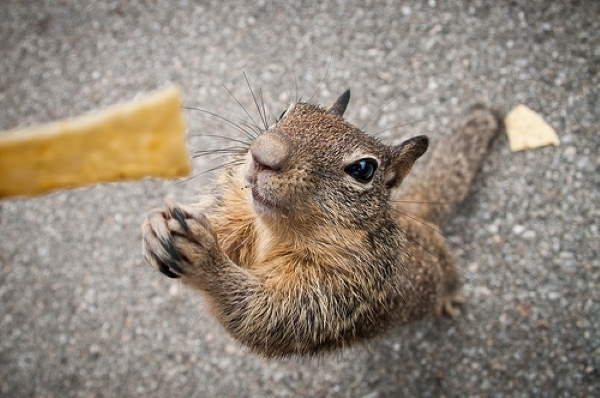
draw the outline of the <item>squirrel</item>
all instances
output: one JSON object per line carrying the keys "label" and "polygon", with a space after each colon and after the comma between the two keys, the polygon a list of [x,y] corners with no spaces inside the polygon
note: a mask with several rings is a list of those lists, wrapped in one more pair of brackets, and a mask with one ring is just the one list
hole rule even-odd
{"label": "squirrel", "polygon": [[147,262],[170,278],[178,278],[204,295],[212,312],[230,335],[254,352],[266,357],[286,357],[296,355],[313,355],[343,348],[381,334],[392,326],[407,324],[433,314],[455,316],[456,306],[464,302],[459,276],[452,254],[437,226],[466,195],[490,143],[499,130],[499,118],[483,104],[471,108],[451,136],[439,145],[425,169],[406,186],[402,184],[415,162],[428,149],[428,137],[418,136],[389,147],[343,119],[351,95],[348,89],[328,108],[300,102],[292,104],[272,126],[265,128],[220,176],[214,192],[205,206],[170,203],[149,213],[142,226],[144,255]]}

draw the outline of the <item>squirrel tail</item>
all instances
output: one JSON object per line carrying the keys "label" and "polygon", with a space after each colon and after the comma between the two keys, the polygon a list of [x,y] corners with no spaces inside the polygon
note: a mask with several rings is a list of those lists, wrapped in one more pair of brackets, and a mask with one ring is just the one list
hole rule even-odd
{"label": "squirrel tail", "polygon": [[500,120],[496,114],[484,105],[477,104],[469,109],[465,116],[447,139],[437,146],[424,170],[406,181],[406,186],[402,187],[398,196],[397,207],[428,221],[435,222],[440,222],[453,211],[456,205],[462,201],[468,193],[473,179],[476,174],[492,140],[497,134],[500,129]]}

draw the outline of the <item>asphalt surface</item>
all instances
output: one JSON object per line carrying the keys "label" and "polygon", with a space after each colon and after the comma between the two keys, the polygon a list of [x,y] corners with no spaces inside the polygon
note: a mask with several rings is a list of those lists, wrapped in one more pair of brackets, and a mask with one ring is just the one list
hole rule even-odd
{"label": "asphalt surface", "polygon": [[[361,1],[272,3],[268,2],[109,2],[3,0],[0,4],[0,128],[5,129],[72,116],[175,82],[184,88],[186,104],[206,108],[227,116],[244,116],[222,86],[226,86],[248,107],[253,103],[243,78],[244,71],[275,115],[297,96],[328,104],[348,86],[353,92],[347,118],[392,142],[411,135],[428,133],[434,145],[441,145],[458,113],[476,101],[485,101],[504,111],[521,102],[541,113],[557,131],[562,145],[512,154],[504,136],[495,141],[471,195],[444,229],[457,253],[469,302],[457,319],[426,320],[349,351],[313,360],[266,361],[244,351],[206,312],[201,298],[146,266],[141,259],[140,225],[145,213],[168,197],[187,203],[206,187],[213,175],[204,173],[185,183],[153,180],[107,184],[59,192],[36,198],[0,201],[0,395],[4,397],[190,397],[299,396],[322,397],[473,396],[600,396],[600,1],[533,1],[403,2]],[[191,131],[235,135],[234,131],[197,111],[186,112]],[[195,149],[220,144],[198,136],[189,140]],[[223,160],[198,160],[196,174]]]}

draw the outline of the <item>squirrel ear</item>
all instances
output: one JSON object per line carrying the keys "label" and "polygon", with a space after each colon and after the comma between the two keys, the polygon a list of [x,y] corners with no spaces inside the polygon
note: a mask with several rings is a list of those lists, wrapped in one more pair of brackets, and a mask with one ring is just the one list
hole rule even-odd
{"label": "squirrel ear", "polygon": [[427,150],[429,141],[427,137],[423,135],[408,139],[399,145],[393,148],[393,157],[390,170],[387,175],[385,180],[386,184],[389,188],[399,185],[409,172],[416,160],[424,154]]}
{"label": "squirrel ear", "polygon": [[346,109],[349,102],[350,96],[350,91],[348,88],[343,94],[338,97],[334,104],[329,107],[328,111],[342,117]]}

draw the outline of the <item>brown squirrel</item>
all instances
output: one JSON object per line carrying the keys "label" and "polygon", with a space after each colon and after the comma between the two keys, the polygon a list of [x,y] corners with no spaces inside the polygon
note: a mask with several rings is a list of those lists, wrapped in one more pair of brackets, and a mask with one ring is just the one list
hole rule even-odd
{"label": "brown squirrel", "polygon": [[416,160],[428,149],[428,139],[424,136],[414,137],[396,146],[387,146],[342,119],[351,93],[347,91],[328,109],[305,103],[293,103],[277,122],[263,131],[220,177],[214,195],[206,206],[169,204],[150,213],[143,225],[144,254],[149,263],[171,278],[178,278],[205,295],[215,316],[232,336],[255,352],[270,357],[311,354],[337,349],[380,334],[391,326],[419,320],[430,314],[455,314],[454,305],[463,302],[457,270],[447,244],[434,223],[442,219],[465,197],[490,142],[499,129],[499,123],[493,112],[483,106],[472,107],[453,135],[439,145],[424,173],[406,187],[400,185]]}

